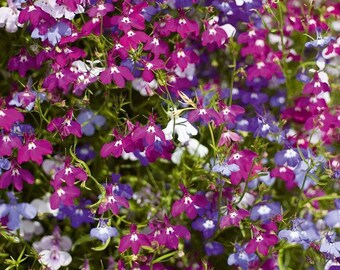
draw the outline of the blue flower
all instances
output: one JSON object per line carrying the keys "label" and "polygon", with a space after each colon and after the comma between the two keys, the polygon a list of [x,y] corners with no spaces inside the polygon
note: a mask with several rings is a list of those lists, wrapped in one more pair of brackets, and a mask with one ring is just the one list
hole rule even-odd
{"label": "blue flower", "polygon": [[[295,167],[302,159],[298,150],[296,149],[298,148],[290,148],[279,151],[275,155],[274,160],[277,166],[285,166],[287,165],[291,167]],[[306,159],[307,156],[307,151],[304,149],[300,149],[301,152]]]}
{"label": "blue flower", "polygon": [[220,165],[220,164],[215,165],[212,169],[212,172],[218,172],[225,176],[230,176],[231,174],[231,172],[236,172],[240,170],[240,167],[236,164],[227,164],[225,161],[224,163]]}
{"label": "blue flower", "polygon": [[339,241],[337,242],[334,241],[336,236],[337,235],[333,232],[329,232],[331,233],[327,233],[327,234],[323,240],[322,240],[320,248],[320,252],[327,253],[325,254],[332,258],[333,256],[337,258],[340,257],[340,243]]}
{"label": "blue flower", "polygon": [[277,236],[281,239],[285,239],[290,243],[303,245],[304,249],[307,249],[311,243],[311,242],[319,240],[320,236],[318,232],[315,227],[314,223],[310,221],[303,219],[297,218],[292,221],[293,225],[291,230],[281,230]]}
{"label": "blue flower", "polygon": [[0,157],[0,175],[2,174],[2,170],[9,170],[11,166],[11,162],[8,160],[2,157]]}
{"label": "blue flower", "polygon": [[43,35],[39,33],[39,29],[37,28],[36,28],[32,31],[31,36],[33,38],[40,38],[44,42],[47,38],[49,42],[49,43],[54,46],[61,40],[61,37],[65,36],[69,36],[73,33],[72,32],[71,28],[65,23],[60,21],[55,24],[55,25],[48,29],[48,30],[45,35],[44,33]]}
{"label": "blue flower", "polygon": [[104,220],[100,220],[97,228],[95,228],[91,229],[90,234],[91,237],[97,238],[103,242],[104,243],[110,238],[118,235],[118,232],[116,228],[107,226],[106,222]]}
{"label": "blue flower", "polygon": [[213,235],[217,228],[218,217],[218,213],[216,212],[206,212],[206,213],[205,217],[200,217],[195,220],[192,224],[192,226],[194,229],[202,232],[203,236],[205,239],[209,238]]}
{"label": "blue flower", "polygon": [[22,216],[26,218],[27,219],[32,219],[36,216],[37,212],[36,208],[31,205],[27,203],[22,203],[18,204],[16,198],[13,193],[9,192],[8,194],[9,200],[9,204],[3,204],[5,203],[0,204],[0,218],[2,218],[8,215],[8,218],[9,222],[7,223],[7,227],[11,230],[15,230],[19,229],[20,225],[20,216]]}
{"label": "blue flower", "polygon": [[106,120],[104,116],[100,115],[96,115],[90,110],[84,110],[78,115],[77,120],[82,126],[82,133],[86,135],[86,136],[90,136],[94,135],[96,126],[98,128],[99,128],[103,126],[106,122]]}
{"label": "blue flower", "polygon": [[258,256],[254,253],[248,254],[244,249],[244,248],[236,244],[236,253],[231,254],[228,258],[228,265],[235,265],[241,267],[242,270],[248,270],[250,265],[255,262],[258,261]]}
{"label": "blue flower", "polygon": [[224,252],[224,248],[222,244],[218,242],[214,241],[213,242],[209,242],[204,245],[204,249],[207,256],[214,256],[222,254]]}
{"label": "blue flower", "polygon": [[77,228],[82,225],[80,224],[87,223],[93,223],[94,219],[93,221],[92,215],[90,210],[85,207],[91,203],[88,199],[87,201],[82,201],[79,206],[63,206],[59,208],[59,212],[57,218],[59,219],[63,219],[67,217],[69,217],[71,221],[71,224],[73,228]]}
{"label": "blue flower", "polygon": [[281,206],[279,202],[269,202],[271,203],[265,202],[267,203],[260,203],[254,206],[251,211],[250,218],[252,220],[259,220],[264,221],[262,222],[268,221],[273,217],[281,214]]}

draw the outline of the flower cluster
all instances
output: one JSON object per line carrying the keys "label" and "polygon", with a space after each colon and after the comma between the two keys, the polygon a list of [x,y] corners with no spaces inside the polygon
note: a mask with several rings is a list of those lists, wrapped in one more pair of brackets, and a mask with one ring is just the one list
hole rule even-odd
{"label": "flower cluster", "polygon": [[41,265],[44,269],[190,269],[285,269],[310,268],[330,270],[340,268],[340,212],[339,189],[340,167],[339,146],[340,110],[339,106],[340,6],[336,1],[258,0],[111,0],[1,0],[0,15],[0,45],[4,52],[0,65],[1,80],[0,113],[0,234],[7,240],[1,244],[0,264],[10,268],[35,269]]}

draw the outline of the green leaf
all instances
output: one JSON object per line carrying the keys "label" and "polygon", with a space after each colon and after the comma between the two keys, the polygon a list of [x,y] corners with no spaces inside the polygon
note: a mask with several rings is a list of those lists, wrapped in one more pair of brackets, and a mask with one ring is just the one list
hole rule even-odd
{"label": "green leaf", "polygon": [[108,238],[106,242],[103,244],[97,247],[91,248],[92,250],[97,251],[102,251],[106,249],[110,242],[111,238]]}
{"label": "green leaf", "polygon": [[164,262],[170,260],[172,256],[173,256],[179,251],[174,251],[163,255],[159,257],[153,261],[153,264],[161,262]]}

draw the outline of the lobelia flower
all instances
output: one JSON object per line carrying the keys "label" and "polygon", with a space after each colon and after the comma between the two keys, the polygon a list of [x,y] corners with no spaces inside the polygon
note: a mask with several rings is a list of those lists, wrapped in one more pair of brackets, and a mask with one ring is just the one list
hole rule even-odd
{"label": "lobelia flower", "polygon": [[222,175],[226,176],[230,176],[232,172],[238,172],[240,169],[239,165],[232,163],[233,164],[228,164],[228,160],[225,160],[221,165],[219,164],[214,165],[212,169],[212,172],[217,172],[221,174]]}
{"label": "lobelia flower", "polygon": [[329,257],[333,257],[334,256],[336,258],[340,257],[340,243],[339,241],[335,242],[336,233],[334,232],[327,232],[324,238],[322,239],[320,248],[320,252],[324,253],[325,255]]}
{"label": "lobelia flower", "polygon": [[164,227],[156,238],[159,244],[164,246],[170,249],[178,249],[179,242],[179,238],[183,238],[187,240],[189,240],[191,236],[189,230],[185,227],[181,225],[171,225],[167,216],[168,215],[164,215]]}
{"label": "lobelia flower", "polygon": [[54,0],[49,0],[45,1],[43,0],[39,0],[34,2],[34,5],[41,8],[44,11],[52,16],[53,18],[58,19],[64,17],[69,20],[72,20],[75,16],[77,14],[83,13],[84,9],[81,5],[77,4],[74,8],[75,9],[70,9],[69,7],[63,4],[62,5],[62,1]]}
{"label": "lobelia flower", "polygon": [[292,170],[288,167],[283,166],[281,167],[275,167],[272,171],[271,169],[270,176],[272,177],[276,177],[281,179],[286,182],[285,183],[288,190],[294,189],[293,188],[298,185],[294,182],[295,176],[295,174],[293,170]]}
{"label": "lobelia flower", "polygon": [[307,249],[313,241],[315,241],[319,240],[320,236],[313,222],[303,219],[299,218],[295,218],[297,219],[292,220],[292,229],[290,230],[285,229],[280,231],[278,235],[279,239],[286,239],[289,243],[298,244],[302,245],[304,249]]}
{"label": "lobelia flower", "polygon": [[[23,182],[30,183],[28,184],[33,184],[35,179],[31,172],[25,169],[21,168],[19,164],[17,163],[15,159],[12,159],[12,166],[9,162],[7,171],[0,176],[0,189],[6,189],[11,184],[13,184],[14,188],[20,192],[23,188]],[[1,159],[0,161],[0,167],[1,165]]]}
{"label": "lobelia flower", "polygon": [[218,104],[220,109],[219,114],[221,118],[221,122],[216,124],[220,124],[225,123],[227,124],[236,122],[236,117],[239,115],[243,114],[245,111],[245,109],[237,105],[234,105],[228,106],[221,101],[220,100]]}
{"label": "lobelia flower", "polygon": [[173,136],[174,133],[178,135],[178,140],[182,143],[183,143],[187,142],[190,138],[190,136],[196,136],[198,132],[196,128],[190,124],[186,118],[179,117],[176,113],[178,111],[175,109],[174,111],[167,113],[169,114],[171,119],[168,123],[166,128],[163,131],[167,140],[172,140]]}
{"label": "lobelia flower", "polygon": [[118,249],[119,252],[124,252],[128,249],[131,248],[133,254],[137,254],[142,246],[146,246],[150,247],[152,245],[151,244],[148,238],[145,234],[141,234],[137,232],[137,227],[135,224],[131,224],[130,230],[130,234],[125,235],[121,238],[120,243]]}
{"label": "lobelia flower", "polygon": [[204,245],[204,249],[207,256],[216,256],[224,253],[224,247],[221,243],[214,241],[210,242],[209,242]]}
{"label": "lobelia flower", "polygon": [[75,152],[77,157],[82,160],[84,161],[88,161],[94,159],[96,155],[96,153],[91,145],[87,144],[83,144],[85,145],[77,145]]}
{"label": "lobelia flower", "polygon": [[262,222],[266,222],[270,220],[272,218],[277,215],[281,215],[281,206],[279,202],[262,202],[264,203],[260,203],[252,207],[250,218],[252,220],[261,220]]}
{"label": "lobelia flower", "polygon": [[[299,164],[298,163],[302,161],[302,156],[301,158],[299,151],[298,152],[297,148],[287,148],[289,149],[282,150],[276,153],[274,157],[275,164],[278,166],[287,166],[294,167]],[[307,156],[307,151],[304,149],[300,149],[301,153],[303,154],[306,159]]]}
{"label": "lobelia flower", "polygon": [[120,207],[123,206],[126,208],[129,208],[129,203],[126,198],[123,197],[116,194],[116,186],[112,184],[109,184],[105,186],[105,198],[101,198],[101,202],[98,209],[98,214],[106,213],[109,209],[114,215],[118,215]]}
{"label": "lobelia flower", "polygon": [[50,198],[51,194],[50,193],[46,193],[42,198],[43,199],[34,199],[31,203],[31,205],[35,207],[37,209],[38,213],[38,215],[51,214],[54,216],[57,216],[58,212],[58,210],[54,209],[56,210],[51,209],[50,204]]}
{"label": "lobelia flower", "polygon": [[31,56],[25,48],[23,48],[17,56],[11,58],[8,62],[8,70],[11,71],[18,71],[19,75],[22,77],[26,77],[26,74],[29,69],[36,69],[38,66],[35,58]]}
{"label": "lobelia flower", "polygon": [[102,219],[100,219],[98,224],[97,228],[95,228],[91,229],[90,234],[91,237],[97,238],[103,242],[103,243],[107,242],[110,238],[118,235],[118,232],[116,228],[108,226],[106,222]]}
{"label": "lobelia flower", "polygon": [[80,189],[74,186],[61,185],[63,184],[61,182],[51,181],[51,185],[54,189],[54,193],[51,195],[50,200],[50,205],[52,210],[57,209],[59,208],[62,203],[65,206],[70,206],[74,205],[74,199],[78,198],[79,197],[81,193]]}
{"label": "lobelia flower", "polygon": [[183,193],[183,197],[179,200],[175,201],[173,205],[172,206],[171,213],[173,217],[175,217],[179,215],[184,212],[185,212],[188,217],[192,220],[196,218],[197,214],[197,208],[204,208],[208,203],[207,199],[202,195],[199,194],[191,195],[183,184],[180,184],[180,187]]}
{"label": "lobelia flower", "polygon": [[227,129],[229,128],[224,127],[220,138],[218,143],[218,147],[220,147],[224,145],[228,147],[231,145],[231,142],[237,142],[241,140],[241,136],[238,134],[229,130]]}
{"label": "lobelia flower", "polygon": [[119,182],[119,180],[121,176],[120,174],[114,174],[114,172],[111,176],[112,182],[112,189],[114,192],[117,195],[127,199],[131,199],[133,195],[133,191],[130,185],[128,184],[123,184]]}
{"label": "lobelia flower", "polygon": [[334,210],[328,211],[328,212],[324,219],[327,226],[333,229],[336,228],[340,228],[340,200],[338,199],[336,199],[335,202],[336,209]]}
{"label": "lobelia flower", "polygon": [[64,165],[64,168],[59,170],[54,176],[53,182],[54,180],[55,184],[60,184],[65,183],[69,186],[73,186],[76,180],[79,180],[83,182],[87,180],[87,173],[82,169],[78,167],[73,166],[71,163],[71,159],[70,157],[66,157]]}
{"label": "lobelia flower", "polygon": [[11,162],[7,159],[0,156],[0,175],[2,175],[3,171],[4,170],[8,171],[11,167]]}
{"label": "lobelia flower", "polygon": [[330,88],[328,83],[322,81],[319,76],[318,72],[315,72],[313,80],[305,84],[303,89],[303,93],[307,95],[311,95],[312,94],[317,95],[323,92],[330,92]]}
{"label": "lobelia flower", "polygon": [[[22,113],[21,113],[17,110],[13,108],[0,108],[0,127],[4,128],[6,131],[10,131],[11,128],[14,123],[18,122],[22,122],[24,121],[24,117]],[[0,100],[0,104],[2,102],[1,98]]]}
{"label": "lobelia flower", "polygon": [[57,226],[53,232],[53,234],[49,236],[45,236],[38,242],[34,242],[33,245],[34,249],[39,253],[39,262],[44,265],[48,267],[52,270],[58,270],[60,267],[69,265],[73,259],[68,252],[72,246],[72,242],[70,238],[66,236],[60,236],[60,230]]}
{"label": "lobelia flower", "polygon": [[254,253],[249,253],[245,251],[245,247],[242,247],[237,244],[235,245],[236,251],[237,252],[230,255],[229,254],[228,261],[228,265],[235,265],[241,267],[242,270],[248,270],[252,265],[257,263],[259,259],[257,255]]}
{"label": "lobelia flower", "polygon": [[9,7],[0,7],[0,28],[5,27],[6,31],[10,33],[15,33],[18,29],[18,27],[22,27],[23,25],[18,22],[19,13],[20,13],[15,4],[10,0],[7,1]]}
{"label": "lobelia flower", "polygon": [[240,170],[235,171],[231,171],[230,179],[232,184],[234,185],[238,185],[240,183],[242,179],[246,180],[254,171],[256,166],[252,166],[252,165],[257,154],[249,150],[245,149],[245,150],[238,151],[231,155],[228,161],[228,164],[235,164],[239,166]]}
{"label": "lobelia flower", "polygon": [[222,229],[226,227],[232,226],[236,226],[239,227],[240,223],[240,221],[246,218],[250,215],[248,211],[243,209],[236,210],[230,205],[228,205],[227,208],[228,208],[227,215],[223,215],[221,218],[219,227]]}
{"label": "lobelia flower", "polygon": [[86,135],[86,136],[90,136],[94,135],[95,131],[96,128],[100,128],[105,125],[106,121],[105,117],[101,115],[96,115],[90,110],[82,110],[78,116],[77,121],[82,125],[81,130],[82,128],[82,133]]}
{"label": "lobelia flower", "polygon": [[71,109],[66,113],[65,117],[59,117],[55,118],[48,124],[47,129],[50,132],[57,131],[60,135],[62,139],[63,139],[72,134],[79,138],[82,137],[82,133],[80,124],[76,121],[72,120],[73,116],[73,110]]}
{"label": "lobelia flower", "polygon": [[48,141],[43,139],[41,140],[36,139],[34,136],[30,135],[26,135],[25,142],[25,144],[21,146],[18,150],[18,155],[17,159],[19,164],[32,160],[33,161],[40,165],[42,164],[43,159],[43,155],[47,155],[52,154],[53,150],[51,143]]}
{"label": "lobelia flower", "polygon": [[86,206],[87,206],[92,202],[88,200],[87,201],[83,200],[81,200],[80,204],[77,206],[60,206],[57,218],[60,219],[64,219],[69,216],[71,223],[72,228],[76,228],[80,227],[83,223],[87,224],[88,223],[92,223],[94,222],[92,213],[91,212]]}
{"label": "lobelia flower", "polygon": [[113,63],[114,62],[109,62],[108,64],[108,68],[102,72],[101,72],[100,76],[100,80],[101,80],[103,84],[111,84],[113,80],[119,88],[124,88],[125,86],[125,82],[126,80],[131,81],[135,78],[134,77],[130,70],[127,67],[123,66],[118,66]]}
{"label": "lobelia flower", "polygon": [[31,222],[33,221],[27,220],[21,220],[20,229],[19,228],[20,234],[20,236],[27,241],[31,241],[32,238],[36,235],[41,235],[44,231],[44,229],[41,224],[37,221]]}
{"label": "lobelia flower", "polygon": [[278,237],[276,235],[272,234],[267,231],[266,232],[262,232],[257,229],[252,225],[253,237],[247,245],[245,249],[245,251],[249,254],[251,254],[258,250],[258,252],[265,256],[269,255],[268,254],[268,251],[270,247],[275,245],[278,241]]}
{"label": "lobelia flower", "polygon": [[12,154],[13,149],[22,147],[22,143],[19,137],[12,133],[4,133],[0,134],[0,156],[11,156]]}
{"label": "lobelia flower", "polygon": [[193,138],[190,138],[190,139],[179,147],[177,147],[171,157],[171,161],[175,163],[175,164],[179,164],[181,160],[181,158],[183,154],[185,149],[189,152],[189,154],[193,156],[197,156],[201,158],[205,157],[208,153],[209,152],[208,148],[203,145],[199,143],[199,141]]}
{"label": "lobelia flower", "polygon": [[216,230],[217,230],[218,224],[217,225],[218,219],[218,213],[217,211],[213,212],[206,211],[205,216],[206,217],[198,217],[192,224],[192,228],[194,228],[196,230],[201,231],[204,238],[206,239],[212,237]]}
{"label": "lobelia flower", "polygon": [[14,194],[15,193],[9,192],[8,191],[7,195],[9,199],[9,203],[8,204],[2,203],[0,205],[0,218],[2,218],[8,216],[8,222],[6,226],[11,230],[15,230],[19,229],[21,221],[20,220],[20,216],[22,216],[27,219],[32,219],[36,216],[37,212],[37,210],[31,205],[27,203],[23,203],[17,204],[17,199]]}

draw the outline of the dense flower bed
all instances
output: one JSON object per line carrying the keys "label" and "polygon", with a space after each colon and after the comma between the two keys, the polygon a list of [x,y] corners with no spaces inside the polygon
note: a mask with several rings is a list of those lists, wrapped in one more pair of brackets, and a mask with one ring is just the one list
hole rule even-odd
{"label": "dense flower bed", "polygon": [[340,269],[340,205],[339,184],[340,170],[339,145],[340,4],[336,1],[212,0],[6,0],[0,9],[0,48],[1,52],[0,81],[0,261],[1,269],[140,269]]}

